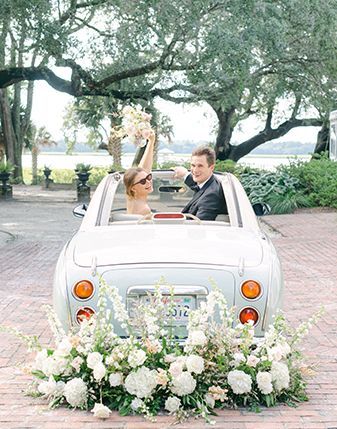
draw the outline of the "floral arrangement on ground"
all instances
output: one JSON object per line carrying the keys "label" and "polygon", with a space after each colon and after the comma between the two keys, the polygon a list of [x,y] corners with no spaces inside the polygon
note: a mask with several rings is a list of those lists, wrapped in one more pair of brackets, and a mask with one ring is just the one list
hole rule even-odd
{"label": "floral arrangement on ground", "polygon": [[[110,286],[101,279],[98,300],[98,312],[88,320],[83,320],[78,331],[66,333],[50,307],[47,312],[55,341],[55,349],[42,348],[35,337],[30,337],[19,334],[28,344],[30,348],[38,350],[29,372],[39,380],[34,383],[35,393],[44,396],[52,407],[64,404],[70,407],[91,410],[98,418],[108,418],[112,410],[118,410],[123,416],[138,412],[152,421],[159,412],[166,410],[180,421],[192,415],[204,417],[208,421],[216,408],[247,406],[258,411],[259,405],[272,406],[279,402],[291,404],[308,399],[305,392],[305,367],[299,343],[310,327],[318,321],[319,312],[296,329],[291,328],[281,313],[277,315],[263,338],[258,341],[254,341],[254,327],[249,323],[235,324],[234,309],[228,309],[225,297],[216,286],[199,308],[189,313],[186,339],[182,346],[176,341],[172,317],[174,306],[172,287],[169,303],[164,304],[160,285],[156,286],[154,295],[150,296],[150,302],[140,304],[136,315],[131,319],[116,287]],[[129,333],[127,338],[120,338],[113,331],[112,316]]]}

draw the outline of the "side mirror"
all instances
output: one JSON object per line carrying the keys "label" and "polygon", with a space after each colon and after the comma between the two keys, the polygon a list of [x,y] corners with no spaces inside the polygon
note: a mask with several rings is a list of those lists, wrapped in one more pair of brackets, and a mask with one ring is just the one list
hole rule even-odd
{"label": "side mirror", "polygon": [[73,214],[75,217],[82,218],[85,216],[88,206],[87,204],[83,204],[76,206],[73,210]]}
{"label": "side mirror", "polygon": [[254,212],[256,216],[261,216],[266,215],[270,213],[271,209],[269,205],[265,203],[256,203],[252,205]]}

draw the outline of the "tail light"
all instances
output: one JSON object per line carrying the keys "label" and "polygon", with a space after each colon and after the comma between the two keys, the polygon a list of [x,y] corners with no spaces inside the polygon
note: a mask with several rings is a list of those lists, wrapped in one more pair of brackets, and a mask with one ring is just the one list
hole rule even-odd
{"label": "tail light", "polygon": [[253,308],[247,307],[240,311],[239,318],[241,323],[244,324],[252,320],[254,323],[254,325],[256,325],[259,319],[258,311]]}
{"label": "tail light", "polygon": [[253,280],[249,280],[244,282],[241,286],[241,291],[244,297],[248,299],[256,299],[261,293],[261,287],[259,283]]}
{"label": "tail light", "polygon": [[79,309],[78,309],[76,313],[76,320],[79,324],[84,320],[89,320],[95,312],[94,310],[89,307],[83,307]]}
{"label": "tail light", "polygon": [[88,299],[93,295],[94,291],[94,287],[92,283],[90,281],[86,280],[82,280],[78,282],[77,282],[74,287],[73,289],[73,293],[75,297],[82,300],[84,299]]}

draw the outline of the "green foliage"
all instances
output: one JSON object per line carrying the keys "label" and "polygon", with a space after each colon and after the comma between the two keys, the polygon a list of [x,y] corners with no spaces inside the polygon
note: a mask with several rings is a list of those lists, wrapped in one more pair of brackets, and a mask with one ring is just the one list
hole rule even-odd
{"label": "green foliage", "polygon": [[241,174],[241,181],[252,204],[259,203],[266,203],[270,205],[272,213],[284,214],[293,212],[296,208],[310,205],[309,199],[302,193],[301,186],[299,179],[290,175],[287,171],[279,171],[273,172],[261,170],[253,172]]}
{"label": "green foliage", "polygon": [[52,176],[50,176],[54,183],[67,184],[72,184],[76,177],[74,170],[66,169],[53,169],[51,175]]}
{"label": "green foliage", "polygon": [[300,162],[300,161],[292,163],[288,166],[279,167],[279,171],[283,174],[288,174],[298,181],[301,190],[310,202],[310,206],[324,206],[337,208],[337,163],[328,158],[327,154],[323,154],[322,156],[317,156],[309,162]]}
{"label": "green foliage", "polygon": [[84,173],[91,172],[89,171],[93,168],[92,167],[90,164],[78,163],[77,163],[75,167],[75,172]]}
{"label": "green foliage", "polygon": [[95,186],[99,184],[104,177],[108,174],[109,168],[105,167],[95,167],[91,169],[89,178],[88,183],[91,186]]}
{"label": "green foliage", "polygon": [[0,173],[12,173],[15,167],[11,162],[7,161],[1,161],[0,164]]}

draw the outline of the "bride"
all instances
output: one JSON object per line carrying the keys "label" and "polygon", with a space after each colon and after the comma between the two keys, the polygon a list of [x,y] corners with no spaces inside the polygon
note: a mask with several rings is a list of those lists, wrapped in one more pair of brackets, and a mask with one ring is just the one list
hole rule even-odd
{"label": "bride", "polygon": [[138,167],[133,167],[126,170],[123,179],[126,190],[127,204],[127,213],[132,214],[143,215],[150,214],[151,210],[147,202],[148,195],[153,191],[151,168],[153,163],[153,156],[155,139],[155,135],[153,131],[151,131],[144,153]]}

